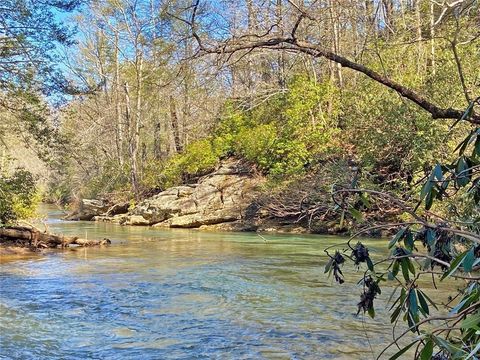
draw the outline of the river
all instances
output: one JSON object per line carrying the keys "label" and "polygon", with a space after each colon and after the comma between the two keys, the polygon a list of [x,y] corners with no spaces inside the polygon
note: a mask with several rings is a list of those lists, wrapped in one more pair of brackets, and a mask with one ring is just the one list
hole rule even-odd
{"label": "river", "polygon": [[[388,294],[382,295],[377,306],[378,321],[356,315],[356,305],[362,288],[354,282],[360,275],[350,264],[344,268],[356,277],[347,276],[347,282],[339,287],[323,273],[326,260],[323,250],[326,246],[345,240],[341,238],[321,236],[264,235],[265,239],[253,233],[218,233],[182,230],[160,230],[144,227],[125,227],[104,223],[59,221],[60,212],[50,211],[47,223],[51,231],[91,238],[111,238],[111,247],[71,249],[20,259],[3,259],[0,265],[0,359],[327,359],[370,359],[391,339],[390,326],[381,320]],[[385,253],[385,242],[381,240],[366,241],[373,256],[378,257]]]}

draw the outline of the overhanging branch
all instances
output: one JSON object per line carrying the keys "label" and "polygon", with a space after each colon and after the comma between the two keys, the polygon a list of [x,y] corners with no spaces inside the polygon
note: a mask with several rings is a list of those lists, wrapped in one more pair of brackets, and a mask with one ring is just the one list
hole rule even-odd
{"label": "overhanging branch", "polygon": [[[413,102],[426,111],[431,114],[433,119],[462,119],[476,125],[480,125],[480,114],[473,112],[468,117],[464,117],[465,111],[463,110],[451,108],[443,108],[436,105],[417,92],[359,63],[350,60],[333,52],[326,50],[318,45],[299,40],[294,37],[271,37],[250,41],[234,39],[215,46],[206,46],[201,41],[196,31],[194,26],[192,26],[192,31],[202,53],[210,54],[229,55],[240,51],[256,49],[288,50],[294,52],[307,54],[313,57],[322,57],[365,75],[377,82],[395,91],[403,97]],[[191,25],[194,24],[194,16],[188,23]]]}

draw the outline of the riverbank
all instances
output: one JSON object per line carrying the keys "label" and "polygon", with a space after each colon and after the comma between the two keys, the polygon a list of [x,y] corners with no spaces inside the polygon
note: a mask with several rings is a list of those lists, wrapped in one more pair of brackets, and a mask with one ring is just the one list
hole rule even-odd
{"label": "riverbank", "polygon": [[[282,233],[304,233],[342,235],[347,235],[362,225],[349,213],[336,209],[329,192],[320,186],[326,175],[319,171],[297,181],[293,181],[282,187],[270,188],[267,179],[256,171],[253,167],[240,160],[230,159],[220,163],[216,170],[201,178],[195,183],[172,187],[137,203],[113,203],[107,200],[83,199],[72,213],[67,216],[66,220],[82,220],[113,223],[134,226],[151,226],[161,228],[184,228],[211,231],[228,231]],[[377,215],[379,221],[390,221],[392,216],[383,218]],[[365,235],[378,236],[383,234],[371,232]]]}

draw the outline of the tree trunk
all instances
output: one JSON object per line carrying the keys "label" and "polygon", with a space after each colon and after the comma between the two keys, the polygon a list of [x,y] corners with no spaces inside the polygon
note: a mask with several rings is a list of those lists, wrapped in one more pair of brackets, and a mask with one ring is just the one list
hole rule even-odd
{"label": "tree trunk", "polygon": [[162,148],[161,133],[162,133],[161,124],[160,120],[159,120],[155,122],[154,129],[154,137],[153,141],[154,145],[153,152],[154,157],[157,161],[162,159],[162,151],[161,146]]}
{"label": "tree trunk", "polygon": [[114,81],[115,94],[114,98],[115,104],[116,131],[116,146],[118,161],[121,167],[123,167],[124,161],[123,153],[124,141],[124,137],[123,122],[121,114],[120,93],[120,76],[119,67],[118,50],[119,42],[118,32],[115,32],[114,39],[114,66],[115,70]]}
{"label": "tree trunk", "polygon": [[[138,192],[137,166],[137,162],[136,158],[138,149],[138,144],[136,147],[135,140],[135,134],[131,134],[129,138],[129,152],[131,164],[131,170],[130,174],[132,190],[136,195]],[[124,83],[125,98],[126,106],[125,113],[126,123],[129,124],[129,128],[136,129],[136,125],[132,126],[131,105],[130,101],[130,97],[129,86],[127,82]]]}
{"label": "tree trunk", "polygon": [[394,10],[393,4],[393,0],[383,0],[384,16],[384,20],[387,27],[391,32],[394,32],[393,9]]}
{"label": "tree trunk", "polygon": [[179,123],[177,114],[175,101],[173,96],[170,96],[169,101],[170,99],[170,110],[171,124],[174,140],[174,148],[176,153],[179,153],[183,151],[182,147],[180,135],[179,130]]}
{"label": "tree trunk", "polygon": [[436,66],[435,61],[436,63],[435,54],[435,27],[434,29],[435,23],[434,12],[435,8],[434,7],[435,5],[433,1],[431,1],[430,6],[430,65],[431,73],[434,77],[436,70]]}
{"label": "tree trunk", "polygon": [[[285,59],[285,51],[279,51],[277,59],[278,67],[278,84],[280,88],[284,89],[286,85],[285,64],[286,60]],[[282,0],[276,0],[275,14],[278,30],[278,35],[283,37],[284,33],[283,9]]]}
{"label": "tree trunk", "polygon": [[[254,76],[253,71],[254,67],[253,65],[252,56],[248,55],[247,57],[246,80],[247,90],[247,94],[250,98],[253,94],[254,82]],[[255,34],[257,27],[254,9],[253,0],[247,0],[247,12],[248,16],[247,23],[247,28],[248,34]]]}
{"label": "tree trunk", "polygon": [[[194,71],[192,71],[192,67],[191,62],[187,60],[184,63],[184,72],[183,93],[182,126],[182,143],[184,147],[188,145],[189,139],[189,124],[191,124],[191,111],[190,94],[193,88],[194,80]],[[184,55],[186,59],[190,59],[193,55],[193,51],[191,42],[187,39],[185,44]]]}
{"label": "tree trunk", "polygon": [[417,59],[417,74],[420,74],[421,72],[423,62],[421,60],[423,56],[422,45],[423,38],[422,33],[422,29],[421,14],[420,1],[422,0],[415,0],[415,13],[416,17],[417,39],[417,52],[418,50]]}
{"label": "tree trunk", "polygon": [[[329,3],[330,14],[332,34],[333,34],[332,44],[331,48],[333,53],[338,54],[339,52],[340,42],[338,14],[335,7],[335,0],[330,0]],[[343,89],[343,80],[342,67],[340,63],[333,63],[333,71],[336,75],[338,82],[339,87]]]}
{"label": "tree trunk", "polygon": [[[137,57],[136,80],[136,102],[135,123],[133,136],[133,140],[131,150],[131,159],[132,163],[131,172],[131,180],[133,189],[137,198],[138,198],[139,194],[139,181],[138,183],[139,176],[138,153],[140,142],[140,131],[142,120],[141,116],[142,102],[142,94],[143,60],[141,52]],[[140,163],[140,168],[142,165]]]}

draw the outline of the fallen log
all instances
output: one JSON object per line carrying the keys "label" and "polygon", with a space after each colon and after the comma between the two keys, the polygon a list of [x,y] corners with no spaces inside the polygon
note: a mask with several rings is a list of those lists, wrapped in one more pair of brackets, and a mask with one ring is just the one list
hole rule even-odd
{"label": "fallen log", "polygon": [[0,228],[0,243],[16,243],[26,247],[38,248],[45,247],[55,248],[56,247],[67,247],[70,245],[76,245],[85,247],[88,246],[96,246],[107,245],[112,242],[108,239],[97,240],[83,239],[73,236],[75,237],[54,234],[43,232],[38,229],[33,227],[13,226],[9,227]]}

